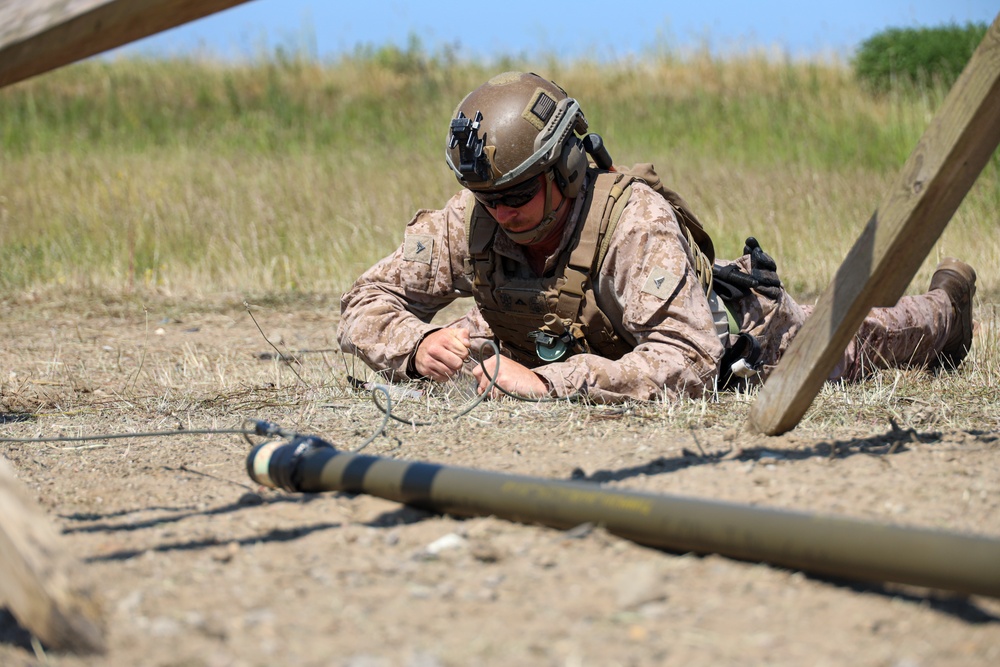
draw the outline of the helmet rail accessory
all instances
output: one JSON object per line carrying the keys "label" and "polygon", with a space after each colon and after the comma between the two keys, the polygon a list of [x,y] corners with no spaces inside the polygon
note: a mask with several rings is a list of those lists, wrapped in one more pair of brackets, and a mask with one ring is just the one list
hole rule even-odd
{"label": "helmet rail accessory", "polygon": [[453,149],[458,146],[460,157],[459,165],[456,171],[465,179],[471,181],[488,181],[493,171],[489,159],[484,153],[486,134],[480,139],[478,132],[483,117],[481,112],[477,111],[473,119],[469,119],[463,112],[459,112],[458,117],[452,120],[450,125],[451,137],[449,148]]}

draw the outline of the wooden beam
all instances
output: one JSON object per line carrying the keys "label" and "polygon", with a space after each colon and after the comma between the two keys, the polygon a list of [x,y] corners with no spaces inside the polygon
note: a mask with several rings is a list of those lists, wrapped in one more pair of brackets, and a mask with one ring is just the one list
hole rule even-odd
{"label": "wooden beam", "polygon": [[750,431],[774,436],[792,429],[801,420],[871,307],[896,304],[1000,141],[1000,20],[998,16],[875,212],[780,363],[761,390],[750,412],[746,427]]}
{"label": "wooden beam", "polygon": [[82,653],[103,652],[105,646],[101,612],[94,600],[72,581],[77,564],[62,548],[61,536],[15,477],[5,459],[0,458],[0,586],[0,603],[8,608],[21,625],[51,648]]}
{"label": "wooden beam", "polygon": [[180,25],[239,4],[246,0],[0,0],[0,88],[7,85]]}

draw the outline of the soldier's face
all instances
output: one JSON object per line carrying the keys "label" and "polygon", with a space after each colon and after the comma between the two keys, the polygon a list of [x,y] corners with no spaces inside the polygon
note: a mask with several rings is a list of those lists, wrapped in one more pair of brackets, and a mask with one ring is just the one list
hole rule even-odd
{"label": "soldier's face", "polygon": [[[542,222],[545,212],[545,191],[548,186],[544,181],[546,175],[542,174],[538,178],[543,180],[542,186],[532,199],[520,206],[514,207],[498,204],[494,207],[486,206],[487,210],[502,228],[507,231],[517,233],[529,231]],[[555,211],[562,202],[564,198],[558,187],[553,186],[551,207]]]}

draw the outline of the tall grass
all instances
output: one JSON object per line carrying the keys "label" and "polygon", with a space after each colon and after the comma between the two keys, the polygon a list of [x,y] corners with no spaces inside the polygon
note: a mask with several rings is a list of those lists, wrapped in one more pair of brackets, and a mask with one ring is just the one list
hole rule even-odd
{"label": "tall grass", "polygon": [[[722,256],[736,256],[751,233],[777,258],[783,279],[799,296],[815,295],[826,285],[947,92],[909,89],[873,98],[853,80],[847,65],[785,62],[754,55],[738,59],[656,57],[608,64],[504,61],[489,66],[413,50],[360,52],[326,64],[283,55],[250,64],[222,64],[202,59],[86,61],[0,91],[0,287],[6,293],[53,290],[111,293],[158,292],[185,298],[227,293],[285,298],[297,294],[339,295],[361,271],[400,242],[403,226],[417,208],[439,206],[458,188],[443,162],[444,133],[453,107],[468,91],[502,68],[531,69],[556,80],[581,102],[593,129],[603,135],[618,164],[653,160],[667,182],[683,194],[708,224]],[[1000,208],[1000,175],[993,159],[915,281],[921,289],[940,254],[958,255],[983,268],[991,267],[1000,247],[996,213]],[[981,270],[981,294],[995,294],[998,277]]]}

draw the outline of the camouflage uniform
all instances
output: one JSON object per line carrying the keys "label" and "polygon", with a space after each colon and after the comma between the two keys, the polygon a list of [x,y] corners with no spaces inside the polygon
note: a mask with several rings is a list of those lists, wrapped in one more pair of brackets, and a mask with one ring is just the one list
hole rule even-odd
{"label": "camouflage uniform", "polygon": [[[876,370],[894,367],[926,367],[935,363],[955,324],[955,315],[949,296],[942,290],[934,290],[922,295],[902,297],[894,307],[872,309],[864,320],[830,376],[831,380],[858,381]],[[734,314],[741,329],[754,335],[761,344],[764,367],[758,379],[763,380],[768,376],[787,349],[795,335],[812,312],[814,306],[797,304],[783,289],[777,302],[754,292],[748,297],[737,302]],[[746,272],[750,269],[750,257],[744,256],[735,262]]]}
{"label": "camouflage uniform", "polygon": [[[580,393],[600,402],[700,396],[713,388],[723,350],[718,311],[714,313],[695,274],[690,250],[668,203],[644,184],[637,183],[620,219],[594,287],[600,308],[615,322],[617,333],[634,345],[634,350],[614,361],[592,354],[580,354],[533,369],[551,385],[553,395],[563,397]],[[469,254],[464,210],[471,197],[460,192],[442,210],[420,210],[408,224],[402,246],[363,274],[342,298],[338,338],[343,350],[356,354],[374,369],[385,370],[395,379],[416,377],[411,361],[422,338],[441,326],[429,324],[435,313],[455,299],[473,294],[465,261]],[[835,378],[858,379],[869,368],[908,363],[924,364],[934,359],[948,335],[953,317],[950,302],[942,291],[918,297],[904,297],[895,308],[873,310],[835,372]],[[738,303],[734,313],[741,329],[755,335],[762,345],[765,378],[811,311],[783,293],[777,302],[755,293]],[[496,236],[494,251],[506,259],[511,272],[531,276],[524,250],[501,233]],[[474,307],[466,316],[449,325],[467,329],[476,343],[493,335]],[[581,195],[564,231],[561,245],[545,265],[548,271],[566,247],[579,218]],[[736,261],[749,270],[749,256]]]}

